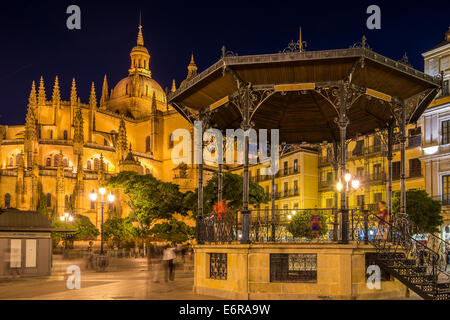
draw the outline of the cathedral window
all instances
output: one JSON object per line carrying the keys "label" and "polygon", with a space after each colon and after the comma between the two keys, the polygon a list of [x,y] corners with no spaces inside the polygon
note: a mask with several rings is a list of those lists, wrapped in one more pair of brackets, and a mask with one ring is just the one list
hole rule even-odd
{"label": "cathedral window", "polygon": [[20,162],[21,156],[21,154],[17,154],[16,157],[16,166],[18,166]]}
{"label": "cathedral window", "polygon": [[68,138],[68,134],[67,130],[64,130],[63,134],[64,140],[67,140]]}
{"label": "cathedral window", "polygon": [[173,148],[174,146],[173,135],[172,132],[169,136],[168,146],[169,148]]}
{"label": "cathedral window", "polygon": [[57,167],[58,165],[58,160],[59,156],[57,153],[54,157],[54,167]]}
{"label": "cathedral window", "polygon": [[8,193],[6,193],[4,197],[5,203],[5,208],[10,208],[11,204],[11,195]]}
{"label": "cathedral window", "polygon": [[65,157],[63,161],[64,167],[68,167],[68,159],[66,158]]}
{"label": "cathedral window", "polygon": [[49,156],[46,160],[46,166],[49,167],[51,166],[51,159]]}
{"label": "cathedral window", "polygon": [[88,170],[92,170],[91,161],[87,161],[87,168]]}
{"label": "cathedral window", "polygon": [[99,159],[97,158],[95,159],[94,160],[94,169],[96,172],[99,168]]}
{"label": "cathedral window", "polygon": [[146,171],[146,175],[150,174],[150,172],[149,168],[146,168],[145,173]]}
{"label": "cathedral window", "polygon": [[144,152],[151,152],[151,140],[150,136],[147,136],[146,139],[146,145],[145,143],[146,147],[145,149],[146,151]]}
{"label": "cathedral window", "polygon": [[51,194],[49,193],[48,192],[46,196],[47,202],[47,207],[51,207]]}

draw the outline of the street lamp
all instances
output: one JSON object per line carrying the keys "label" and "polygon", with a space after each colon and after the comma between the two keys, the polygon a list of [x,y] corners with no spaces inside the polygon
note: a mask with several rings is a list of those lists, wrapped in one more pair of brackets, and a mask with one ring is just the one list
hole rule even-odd
{"label": "street lamp", "polygon": [[[73,217],[68,213],[67,212],[62,216],[60,216],[60,220],[65,222],[65,229],[67,229],[67,223],[73,221]],[[65,251],[67,248],[67,237],[65,234],[64,239],[64,254],[65,256]]]}
{"label": "street lamp", "polygon": [[[352,175],[350,173],[346,173],[344,176],[345,183],[346,201],[346,206],[348,209],[349,203],[348,195],[350,190],[349,185],[350,183],[354,190],[357,190],[360,186],[360,181],[356,179],[352,179]],[[343,183],[340,181],[339,181],[336,186],[336,188],[340,193],[344,187]]]}
{"label": "street lamp", "polygon": [[[106,192],[106,188],[102,187],[97,191],[99,191],[101,198],[101,246],[100,255],[104,255],[103,234],[104,213],[104,196]],[[96,192],[93,190],[90,194],[90,198],[92,201],[96,201],[98,197]],[[113,203],[115,199],[114,195],[111,192],[107,197],[107,199],[109,203]]]}

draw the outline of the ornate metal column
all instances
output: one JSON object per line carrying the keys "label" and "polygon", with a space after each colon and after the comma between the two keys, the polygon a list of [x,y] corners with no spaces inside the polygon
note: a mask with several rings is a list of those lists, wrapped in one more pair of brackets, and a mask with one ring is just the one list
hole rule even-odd
{"label": "ornate metal column", "polygon": [[220,163],[218,165],[218,200],[219,202],[222,201],[223,193],[223,165],[224,164]]}
{"label": "ornate metal column", "polygon": [[[347,115],[347,100],[346,98],[348,89],[345,85],[341,85],[339,89],[339,95],[338,116],[337,123],[339,127],[340,131],[340,180],[342,184],[345,180],[346,168],[346,131],[349,121]],[[348,210],[346,200],[346,192],[343,187],[340,193],[341,224],[341,239],[342,243],[348,243]]]}
{"label": "ornate metal column", "polygon": [[[333,141],[333,155],[332,164],[334,173],[334,177],[335,181],[338,181],[339,171],[339,149],[338,145],[336,141]],[[334,225],[333,236],[333,240],[336,241],[338,240],[338,225],[339,227],[338,218],[338,200],[339,194],[337,190],[335,190],[334,201]]]}
{"label": "ornate metal column", "polygon": [[405,182],[406,178],[405,173],[405,157],[406,133],[406,107],[404,103],[401,106],[401,120],[399,124],[400,130],[399,141],[400,139],[401,156],[400,189],[401,189],[400,208],[400,214],[402,218],[406,218],[406,193]]}
{"label": "ornate metal column", "polygon": [[387,135],[387,150],[388,172],[388,191],[387,195],[388,203],[388,210],[389,214],[392,214],[392,167],[393,153],[394,135],[393,130],[394,132],[394,125],[390,124],[388,128]]}
{"label": "ornate metal column", "polygon": [[[244,164],[243,187],[243,210],[241,211],[242,223],[242,236],[241,243],[249,243],[249,228],[250,222],[249,199],[249,174],[248,170],[249,162],[249,136],[246,134],[244,137]],[[242,105],[243,109],[242,116],[243,116],[242,120],[241,127],[245,132],[251,128],[250,117],[250,84],[246,84],[244,90],[242,100]]]}

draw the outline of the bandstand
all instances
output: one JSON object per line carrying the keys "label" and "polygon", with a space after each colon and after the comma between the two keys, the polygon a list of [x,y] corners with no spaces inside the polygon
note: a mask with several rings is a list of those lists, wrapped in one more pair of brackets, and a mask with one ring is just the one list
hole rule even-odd
{"label": "bandstand", "polygon": [[[198,165],[198,191],[197,242],[195,249],[195,292],[237,299],[365,299],[405,297],[407,287],[426,299],[449,299],[448,282],[442,283],[441,278],[445,273],[439,268],[440,258],[435,248],[425,247],[429,252],[426,268],[421,269],[413,263],[409,255],[419,245],[409,232],[411,225],[407,218],[405,188],[405,125],[416,122],[440,89],[441,80],[427,75],[404,63],[387,58],[371,50],[363,39],[360,44],[346,49],[305,52],[301,45],[291,51],[274,54],[239,56],[223,49],[221,59],[168,96],[169,103],[190,122],[203,121],[204,125],[220,129],[279,129],[280,141],[290,144],[332,142],[339,156],[339,175],[342,182],[346,173],[346,146],[347,140],[381,131],[386,132],[388,148],[388,169],[389,211],[392,197],[392,150],[394,130],[400,142],[401,164],[401,211],[390,225],[390,235],[386,239],[377,237],[378,218],[370,212],[349,210],[344,191],[340,194],[339,207],[332,211],[330,223],[331,236],[317,241],[296,238],[286,232],[286,223],[281,220],[279,210],[261,211],[249,208],[249,137],[245,137],[245,159],[243,167],[243,206],[240,212],[219,218],[203,211],[203,164]],[[381,288],[371,290],[366,284],[366,269],[371,264],[379,265],[382,272]],[[442,240],[437,238],[435,244],[440,245]]]}

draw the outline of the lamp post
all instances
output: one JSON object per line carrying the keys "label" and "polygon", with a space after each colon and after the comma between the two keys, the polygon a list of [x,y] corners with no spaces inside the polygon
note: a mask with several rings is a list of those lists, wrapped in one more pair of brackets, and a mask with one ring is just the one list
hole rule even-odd
{"label": "lamp post", "polygon": [[[345,205],[343,209],[343,215],[345,212],[346,215],[345,220],[343,216],[341,219],[342,240],[343,244],[348,242],[348,220],[349,198],[349,192],[350,190],[349,185],[350,183],[352,187],[355,191],[356,190],[358,189],[360,185],[360,181],[356,179],[352,179],[352,178],[351,174],[347,172],[344,176],[345,184],[345,190],[344,185],[340,180],[337,184],[336,187],[339,192],[341,192],[344,189],[345,198],[344,201],[341,200]],[[353,214],[352,216],[352,226],[353,224]]]}
{"label": "lamp post", "polygon": [[[60,216],[60,220],[65,222],[65,229],[67,229],[67,223],[73,221],[73,217],[68,213],[67,212],[62,216]],[[63,255],[64,257],[66,252],[67,246],[67,235],[65,235],[64,238],[64,246]]]}
{"label": "lamp post", "polygon": [[[98,189],[100,194],[101,200],[101,244],[100,255],[102,256],[104,255],[103,234],[104,213],[104,196],[106,192],[106,188],[102,187]],[[92,191],[90,195],[90,199],[93,201],[96,201],[98,196],[96,192]],[[109,203],[113,203],[115,199],[115,197],[111,192],[107,197],[107,199]]]}

